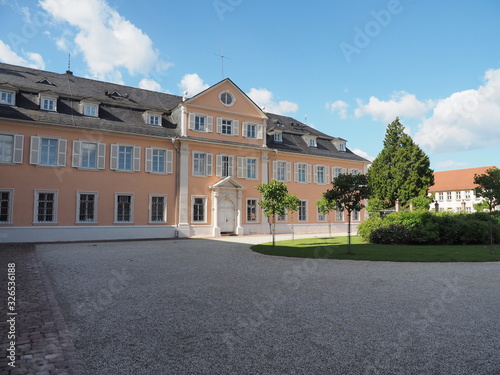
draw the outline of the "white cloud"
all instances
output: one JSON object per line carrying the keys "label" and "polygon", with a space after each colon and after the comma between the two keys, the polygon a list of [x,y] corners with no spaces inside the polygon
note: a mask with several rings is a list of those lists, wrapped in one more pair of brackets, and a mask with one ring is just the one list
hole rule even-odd
{"label": "white cloud", "polygon": [[[171,64],[160,59],[158,50],[154,48],[151,39],[141,30],[124,18],[115,10],[111,8],[105,0],[39,0],[40,5],[56,22],[69,24],[77,30],[74,39],[74,44],[83,55],[91,74],[94,78],[122,83],[120,68],[124,68],[132,75],[141,74],[146,75],[153,70],[160,72],[166,70]],[[61,39],[56,43],[61,49],[67,46],[68,42]]]}
{"label": "white cloud", "polygon": [[138,84],[139,88],[148,90],[153,91],[161,92],[162,90],[162,88],[160,84],[156,81],[152,79],[147,78],[143,78]]}
{"label": "white cloud", "polygon": [[38,69],[45,69],[45,64],[43,59],[41,55],[37,53],[33,52],[23,52],[25,57],[20,56],[12,50],[10,46],[6,44],[0,39],[0,61],[10,64],[23,66]]}
{"label": "white cloud", "polygon": [[346,102],[339,100],[336,101],[332,103],[326,103],[326,108],[330,110],[335,113],[336,112],[337,112],[339,117],[343,119],[347,118],[347,110],[349,106]]}
{"label": "white cloud", "polygon": [[443,169],[460,169],[469,167],[470,163],[464,162],[459,162],[451,160],[449,160],[445,161],[439,162],[436,164],[438,168]]}
{"label": "white cloud", "polygon": [[485,84],[476,89],[472,89],[454,93],[448,97],[437,102],[431,117],[424,119],[419,126],[414,138],[416,142],[434,152],[449,152],[498,146],[500,142],[500,128],[499,124],[500,114],[500,69],[490,70],[485,73]]}
{"label": "white cloud", "polygon": [[352,150],[352,152],[359,156],[360,156],[370,161],[372,161],[376,158],[372,156],[371,156],[367,153],[359,149],[356,149]]}
{"label": "white cloud", "polygon": [[246,94],[257,104],[267,112],[278,114],[283,114],[294,113],[298,111],[298,104],[288,101],[282,101],[276,102],[273,97],[273,93],[266,89],[262,88],[258,89],[254,88],[251,88],[250,92]]}
{"label": "white cloud", "polygon": [[372,96],[369,100],[368,104],[364,104],[362,100],[357,99],[358,108],[355,109],[354,113],[356,118],[357,118],[367,115],[371,116],[373,120],[386,122],[387,123],[391,122],[397,117],[415,118],[420,119],[424,118],[428,110],[432,109],[434,105],[432,101],[423,102],[418,100],[416,96],[403,91],[394,94],[390,100],[384,101]]}
{"label": "white cloud", "polygon": [[182,92],[187,91],[189,96],[191,97],[209,88],[209,85],[205,83],[199,76],[198,74],[195,73],[191,74],[185,74],[178,86]]}

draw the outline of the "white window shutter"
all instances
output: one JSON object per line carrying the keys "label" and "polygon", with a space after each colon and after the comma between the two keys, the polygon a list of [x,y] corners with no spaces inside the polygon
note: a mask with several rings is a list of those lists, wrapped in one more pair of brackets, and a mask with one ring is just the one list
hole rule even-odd
{"label": "white window shutter", "polygon": [[220,154],[216,155],[216,175],[217,177],[221,177],[222,175],[222,155],[218,155]]}
{"label": "white window shutter", "polygon": [[81,154],[81,142],[79,141],[73,141],[72,154],[72,167],[78,168],[81,164],[80,160]]}
{"label": "white window shutter", "polygon": [[148,173],[152,172],[152,156],[153,152],[152,148],[146,148],[145,151],[145,172],[149,172]]}
{"label": "white window shutter", "polygon": [[228,159],[229,174],[230,176],[234,176],[233,161],[234,156],[233,158],[233,156],[229,156]]}
{"label": "white window shutter", "polygon": [[24,135],[23,135],[18,134],[14,135],[14,146],[13,163],[22,163],[23,161],[23,153]]}
{"label": "white window shutter", "polygon": [[286,162],[286,181],[291,181],[291,164],[290,162]]}
{"label": "white window shutter", "polygon": [[257,130],[256,131],[257,135],[256,133],[256,138],[259,139],[263,139],[263,125],[257,124],[256,127]]}
{"label": "white window shutter", "polygon": [[206,175],[208,176],[212,176],[212,155],[211,153],[207,153],[206,156]]}
{"label": "white window shutter", "polygon": [[232,123],[233,131],[233,135],[237,136],[238,134],[239,136],[239,121],[237,120],[233,120]]}
{"label": "white window shutter", "polygon": [[298,163],[294,163],[294,180],[295,182],[299,182],[299,178],[298,171],[299,164]]}
{"label": "white window shutter", "polygon": [[106,144],[102,143],[98,143],[98,147],[97,164],[97,169],[105,169],[105,165],[106,149]]}
{"label": "white window shutter", "polygon": [[318,165],[314,165],[314,183],[317,184],[318,182]]}
{"label": "white window shutter", "polygon": [[324,168],[325,178],[324,176],[325,180],[324,179],[325,184],[330,184],[331,182],[329,175],[329,168],[325,166]]}
{"label": "white window shutter", "polygon": [[110,165],[110,169],[113,170],[117,170],[118,168],[118,154],[119,146],[116,144],[112,144],[111,146]]}
{"label": "white window shutter", "polygon": [[170,173],[169,174],[173,173],[173,151],[171,150],[167,150],[167,154],[166,169],[166,173]]}
{"label": "white window shutter", "polygon": [[310,164],[308,164],[306,165],[307,171],[307,183],[311,183],[311,169],[312,169]]}
{"label": "white window shutter", "polygon": [[195,127],[195,114],[193,113],[189,113],[189,123],[188,128],[190,129],[194,129]]}
{"label": "white window shutter", "polygon": [[40,162],[40,141],[41,141],[40,137],[34,136],[31,137],[30,158],[30,164],[39,164]]}
{"label": "white window shutter", "polygon": [[247,137],[247,127],[248,123],[247,122],[243,122],[242,125],[242,137]]}
{"label": "white window shutter", "polygon": [[58,166],[66,166],[66,154],[67,144],[67,140],[63,139],[60,139],[58,142]]}
{"label": "white window shutter", "polygon": [[246,167],[246,158],[244,157],[238,157],[237,160],[237,177],[240,178],[246,178],[246,173],[245,175]]}
{"label": "white window shutter", "polygon": [[209,132],[213,132],[213,117],[211,116],[207,116],[206,119],[206,131]]}
{"label": "white window shutter", "polygon": [[273,162],[273,179],[277,179],[277,162],[275,159]]}
{"label": "white window shutter", "polygon": [[141,148],[137,146],[134,146],[133,149],[133,170],[136,171],[140,171],[140,164]]}
{"label": "white window shutter", "polygon": [[217,120],[217,125],[216,132],[220,134],[221,132],[222,134],[222,118],[218,117]]}

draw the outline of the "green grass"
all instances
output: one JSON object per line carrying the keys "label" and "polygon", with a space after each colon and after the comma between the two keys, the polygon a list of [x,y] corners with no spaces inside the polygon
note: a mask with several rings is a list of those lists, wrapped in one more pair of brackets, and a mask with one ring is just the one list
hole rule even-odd
{"label": "green grass", "polygon": [[347,254],[347,237],[325,237],[282,241],[277,242],[274,248],[271,242],[252,246],[252,250],[262,254],[291,257],[306,258],[342,259],[359,260],[382,261],[415,262],[475,262],[500,261],[500,246],[495,245],[496,254],[490,255],[489,246],[479,245],[422,246],[414,245],[377,245],[364,243],[361,237],[352,237],[352,254]]}

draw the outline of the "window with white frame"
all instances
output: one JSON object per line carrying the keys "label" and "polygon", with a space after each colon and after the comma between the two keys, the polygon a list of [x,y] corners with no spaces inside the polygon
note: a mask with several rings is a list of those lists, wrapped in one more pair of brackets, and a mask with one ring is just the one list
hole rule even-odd
{"label": "window with white frame", "polygon": [[150,147],[152,148],[146,148],[145,153],[145,171],[149,173],[160,174],[168,174],[173,173],[173,151],[167,149]]}
{"label": "window with white frame", "polygon": [[311,165],[304,163],[295,163],[294,166],[294,178],[295,182],[304,183],[310,183],[311,179]]}
{"label": "window with white frame", "polygon": [[452,200],[452,192],[447,192],[447,200]]}
{"label": "window with white frame", "polygon": [[299,201],[298,212],[298,220],[301,221],[307,221],[307,201],[303,200],[302,200]]}
{"label": "window with white frame", "polygon": [[201,152],[193,151],[192,170],[192,176],[212,176],[212,154]]}
{"label": "window with white frame", "polygon": [[460,200],[461,198],[461,191],[457,191],[456,194],[456,200]]}
{"label": "window with white frame", "polygon": [[97,192],[77,192],[77,211],[76,215],[77,219],[77,223],[85,224],[90,223],[97,223]]}
{"label": "window with white frame", "polygon": [[66,166],[66,154],[67,140],[56,138],[37,136],[31,136],[30,164],[45,166]]}
{"label": "window with white frame", "polygon": [[73,141],[72,160],[72,166],[76,168],[89,169],[105,169],[105,161],[106,145],[102,143],[83,141]]}
{"label": "window with white frame", "polygon": [[189,129],[202,132],[212,132],[213,130],[213,120],[212,116],[210,116],[202,114],[190,113],[189,116]]}
{"label": "window with white frame", "polygon": [[309,147],[317,147],[317,143],[316,138],[309,138]]}
{"label": "window with white frame", "polygon": [[248,122],[243,122],[242,135],[247,138],[258,139],[262,139],[263,135],[263,129],[261,124],[252,123]]}
{"label": "window with white frame", "polygon": [[233,164],[234,157],[231,155],[224,154],[220,154],[216,156],[216,176],[225,178],[226,177],[230,176],[234,176],[234,169]]}
{"label": "window with white frame", "polygon": [[2,189],[0,192],[0,224],[12,224],[12,218],[13,196],[13,189]]}
{"label": "window with white frame", "polygon": [[40,109],[47,111],[51,111],[55,112],[57,109],[57,99],[56,97],[46,96],[40,96]]}
{"label": "window with white frame", "polygon": [[317,221],[319,222],[323,222],[327,221],[327,216],[318,205],[317,207]]}
{"label": "window with white frame", "polygon": [[118,171],[133,172],[140,171],[141,148],[137,146],[130,145],[112,144],[111,148],[110,169]]}
{"label": "window with white frame", "polygon": [[315,165],[314,168],[314,182],[317,184],[327,184],[330,182],[329,179],[329,169],[327,166],[319,165]]}
{"label": "window with white frame", "polygon": [[273,162],[273,178],[279,181],[284,181],[282,182],[290,181],[290,173],[291,175],[290,166],[290,162],[276,160],[274,161]]}
{"label": "window with white frame", "polygon": [[334,178],[338,177],[340,174],[345,174],[345,168],[339,167],[332,167],[332,171],[333,177]]}
{"label": "window with white frame", "polygon": [[222,118],[218,118],[217,121],[217,133],[225,135],[233,135],[235,136],[239,134],[239,130],[238,129],[239,125],[239,121],[231,119]]}
{"label": "window with white frame", "polygon": [[192,221],[197,223],[201,223],[206,222],[206,197],[204,196],[193,196],[192,199]]}
{"label": "window with white frame", "polygon": [[352,220],[355,221],[360,221],[360,211],[355,210],[353,211],[352,212]]}
{"label": "window with white frame", "polygon": [[257,222],[257,212],[258,206],[257,199],[252,198],[248,198],[247,201],[247,214],[246,221],[249,222]]}
{"label": "window with white frame", "polygon": [[57,223],[57,191],[47,191],[35,190],[34,223]]}
{"label": "window with white frame", "polygon": [[345,143],[340,143],[338,144],[339,148],[339,151],[346,151],[346,147]]}
{"label": "window with white frame", "polygon": [[444,199],[444,194],[443,192],[439,192],[438,195],[438,199],[441,201],[445,200]]}
{"label": "window with white frame", "polygon": [[157,126],[161,125],[161,116],[153,114],[150,114],[148,117],[148,123],[149,125],[153,125]]}
{"label": "window with white frame", "polygon": [[6,163],[11,164],[22,163],[23,159],[23,152],[24,136],[17,134],[0,134],[0,163]]}
{"label": "window with white frame", "polygon": [[256,158],[248,157],[238,157],[238,167],[237,176],[238,178],[253,179],[258,179],[258,170],[257,165],[258,161]]}
{"label": "window with white frame", "polygon": [[357,175],[361,174],[361,171],[359,169],[355,169],[353,168],[349,170],[349,173],[352,175]]}
{"label": "window with white frame", "polygon": [[286,213],[282,215],[276,215],[276,221],[279,222],[287,222],[288,220],[288,216]]}
{"label": "window with white frame", "polygon": [[166,195],[150,194],[149,201],[149,208],[150,214],[149,223],[166,223]]}
{"label": "window with white frame", "polygon": [[99,105],[95,104],[84,103],[83,105],[82,103],[83,109],[83,115],[89,117],[98,117],[98,106]]}
{"label": "window with white frame", "polygon": [[466,213],[472,213],[472,208],[470,207],[466,207]]}
{"label": "window with white frame", "polygon": [[472,192],[468,191],[465,191],[465,199],[469,199],[471,198],[471,194],[470,193]]}
{"label": "window with white frame", "polygon": [[274,142],[281,143],[282,141],[282,133],[280,132],[275,132],[273,138]]}
{"label": "window with white frame", "polygon": [[134,194],[120,193],[115,193],[115,223],[133,223],[134,213]]}
{"label": "window with white frame", "polygon": [[6,90],[0,90],[0,104],[8,105],[12,106],[15,105],[15,93],[14,91]]}
{"label": "window with white frame", "polygon": [[336,221],[344,221],[344,211],[339,209],[337,209],[336,212]]}

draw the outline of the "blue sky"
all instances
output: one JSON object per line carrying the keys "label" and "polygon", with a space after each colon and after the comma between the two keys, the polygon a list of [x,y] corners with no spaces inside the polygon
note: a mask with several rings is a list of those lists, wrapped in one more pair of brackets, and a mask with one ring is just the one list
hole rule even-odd
{"label": "blue sky", "polygon": [[220,55],[224,49],[224,77],[229,77],[256,102],[268,111],[292,116],[328,134],[348,139],[348,148],[366,157],[375,157],[382,150],[386,126],[398,116],[414,139],[430,157],[432,166],[437,171],[500,164],[500,2],[493,0],[463,1],[376,0],[287,2],[252,0],[219,0],[151,1],[133,2],[121,0],[0,0],[0,61],[63,73],[71,53],[71,69],[75,75],[178,94],[186,90],[192,95],[222,79]]}

